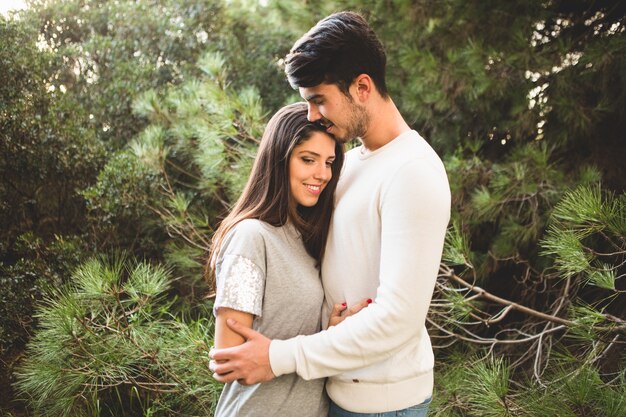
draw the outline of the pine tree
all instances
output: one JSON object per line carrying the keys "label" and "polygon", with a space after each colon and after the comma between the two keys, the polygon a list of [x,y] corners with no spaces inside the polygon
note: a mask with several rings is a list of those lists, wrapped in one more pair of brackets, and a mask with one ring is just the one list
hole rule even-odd
{"label": "pine tree", "polygon": [[118,257],[111,259],[92,259],[77,269],[73,276],[73,285],[51,294],[37,312],[40,323],[39,330],[28,346],[26,359],[17,372],[18,380],[17,387],[28,400],[29,407],[35,414],[50,416],[130,415],[145,416],[178,416],[209,415],[222,387],[212,380],[208,366],[208,350],[211,345],[209,311],[204,311],[194,320],[171,314],[168,310],[172,303],[166,297],[172,278],[165,268]]}

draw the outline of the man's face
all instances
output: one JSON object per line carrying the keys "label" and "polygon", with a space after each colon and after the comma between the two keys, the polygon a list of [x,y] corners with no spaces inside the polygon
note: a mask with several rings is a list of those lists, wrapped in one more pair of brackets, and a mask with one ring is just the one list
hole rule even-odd
{"label": "man's face", "polygon": [[349,97],[342,93],[337,85],[323,83],[313,87],[303,87],[299,88],[300,95],[308,102],[308,120],[313,122],[317,121],[326,127],[326,131],[331,134],[341,142],[347,142],[357,137],[363,137],[367,129],[369,118],[365,108],[357,103],[352,96]]}

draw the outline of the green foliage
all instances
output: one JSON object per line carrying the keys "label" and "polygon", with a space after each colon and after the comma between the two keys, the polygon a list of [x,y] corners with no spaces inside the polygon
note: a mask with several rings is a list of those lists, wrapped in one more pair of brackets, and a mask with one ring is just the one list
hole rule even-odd
{"label": "green foliage", "polygon": [[182,0],[119,1],[33,0],[30,8],[22,14],[22,19],[39,28],[42,39],[50,50],[62,58],[65,63],[54,76],[54,85],[68,90],[90,117],[89,125],[100,139],[114,150],[120,149],[146,126],[146,121],[131,111],[133,102],[142,92],[178,84],[198,75],[195,65],[199,57],[208,50],[219,51],[236,65],[238,86],[253,85],[261,87],[266,96],[276,98],[271,102],[278,106],[284,96],[277,85],[285,86],[280,69],[271,62],[277,56],[284,55],[288,47],[289,38],[279,26],[269,27],[263,24],[263,12],[249,2]]}
{"label": "green foliage", "polygon": [[36,324],[32,314],[35,303],[54,286],[60,284],[88,249],[85,239],[86,223],[83,199],[75,191],[93,183],[104,158],[103,146],[81,122],[85,115],[70,95],[52,85],[53,74],[64,63],[52,53],[40,50],[37,45],[37,31],[17,20],[6,20],[0,16],[0,178],[0,299],[0,385],[6,388],[1,395],[0,406],[13,397],[10,387],[12,370]]}
{"label": "green foliage", "polygon": [[626,411],[626,403],[623,380],[620,384],[610,385],[605,383],[594,368],[586,365],[577,368],[570,366],[558,368],[550,378],[548,382],[548,388],[540,386],[531,386],[526,389],[519,402],[525,404],[525,415],[532,416],[561,417],[594,416],[617,417],[623,415]]}
{"label": "green foliage", "polygon": [[[469,342],[490,348],[481,354],[496,361],[506,356],[512,363],[507,373],[509,393],[502,396],[504,379],[497,379],[504,371],[485,374],[485,369],[470,367],[472,375],[481,375],[478,380],[446,365],[438,393],[444,399],[433,404],[434,414],[444,416],[498,415],[505,416],[564,416],[619,415],[624,405],[612,398],[623,390],[623,382],[607,383],[623,371],[622,337],[625,323],[623,319],[623,285],[626,243],[623,224],[626,213],[624,205],[625,197],[602,189],[598,184],[599,171],[593,167],[578,166],[575,171],[554,157],[556,151],[536,143],[513,148],[505,159],[494,161],[487,157],[484,150],[470,142],[445,160],[453,192],[453,224],[448,234],[444,251],[444,261],[455,268],[452,272],[466,280],[466,285],[457,286],[448,280],[440,281],[431,307],[432,337],[442,347]],[[550,315],[561,322],[562,332],[552,333],[558,325],[514,314],[518,304]],[[567,351],[571,358],[560,374],[556,373],[554,345],[560,352]],[[471,386],[462,386],[465,377],[472,380]],[[594,379],[581,381],[589,375],[595,375]],[[578,377],[577,368],[585,369]]]}
{"label": "green foliage", "polygon": [[204,260],[209,249],[210,233],[217,222],[239,195],[247,178],[265,123],[266,114],[257,91],[251,87],[238,91],[232,87],[229,70],[221,54],[207,53],[199,60],[198,66],[203,75],[160,93],[151,90],[144,93],[132,104],[135,111],[149,121],[149,125],[130,142],[127,148],[111,158],[99,175],[97,184],[83,193],[87,199],[92,221],[99,230],[100,248],[123,247],[137,255],[166,260],[183,279],[178,281],[177,287],[185,293],[206,287],[202,280]]}
{"label": "green foliage", "polygon": [[27,233],[18,237],[14,245],[6,251],[0,246],[3,257],[0,261],[0,383],[3,388],[0,400],[0,409],[14,398],[12,386],[14,369],[23,355],[24,346],[39,324],[33,314],[37,302],[53,289],[65,283],[72,270],[82,260],[87,249],[81,237],[56,237],[51,241],[47,242],[31,233]]}
{"label": "green foliage", "polygon": [[509,366],[501,359],[496,360],[485,358],[470,358],[455,354],[450,359],[455,363],[450,363],[442,375],[433,400],[431,411],[435,416],[464,416],[497,417],[521,415],[514,411],[517,407],[509,385]]}
{"label": "green foliage", "polygon": [[209,310],[204,313],[202,318],[185,322],[168,312],[171,305],[165,298],[171,279],[168,272],[161,267],[127,261],[123,257],[111,260],[93,259],[83,264],[73,275],[73,285],[54,292],[38,310],[39,330],[28,346],[28,357],[19,369],[17,386],[22,394],[29,398],[29,405],[35,413],[49,416],[114,415],[188,416],[201,414],[208,415],[215,403],[220,391],[219,385],[212,381],[208,367],[208,348],[211,344]]}
{"label": "green foliage", "polygon": [[615,290],[617,276],[624,277],[623,263],[626,259],[626,193],[616,197],[610,192],[604,196],[599,186],[582,186],[566,194],[555,208],[553,214],[553,220],[546,236],[541,243],[545,254],[554,256],[556,269],[564,276],[568,277],[580,274],[584,283],[610,290]]}
{"label": "green foliage", "polygon": [[[1,313],[4,362],[11,371],[30,332],[38,332],[26,357],[20,385],[34,412],[43,415],[207,415],[217,395],[202,361],[211,327],[200,299],[207,289],[200,278],[212,229],[233,203],[245,181],[267,116],[287,101],[299,100],[285,81],[279,64],[294,40],[323,16],[340,9],[361,10],[381,37],[388,52],[388,87],[408,122],[434,144],[446,163],[453,195],[453,219],[443,258],[468,285],[441,277],[428,321],[440,364],[432,411],[435,415],[474,416],[482,415],[549,416],[624,415],[623,368],[625,214],[623,147],[626,100],[625,8],[621,2],[446,0],[434,6],[426,1],[333,0],[315,5],[301,0],[269,0],[267,7],[254,0],[216,0],[84,1],[36,0],[14,20],[0,19],[0,225]],[[164,261],[178,279],[172,281],[162,268],[140,263],[90,261],[73,276],[69,273],[85,253],[120,249],[155,263]],[[51,297],[39,313],[49,318],[39,332],[30,312],[37,299],[68,280],[76,287]],[[555,322],[516,310],[508,301],[551,316]],[[173,302],[194,312],[172,316]],[[564,365],[554,360],[559,354],[570,357]]]}
{"label": "green foliage", "polygon": [[466,352],[456,352],[446,358],[445,365],[441,366],[439,377],[436,381],[435,392],[429,413],[438,417],[484,416],[555,417],[577,417],[596,416],[617,417],[623,415],[626,410],[626,404],[623,377],[608,383],[601,378],[598,370],[588,364],[581,364],[571,359],[555,365],[541,384],[533,383],[509,384],[510,371],[506,361],[472,357]]}
{"label": "green foliage", "polygon": [[302,33],[304,26],[298,25],[291,21],[292,15],[287,19],[277,14],[271,5],[267,7],[261,6],[258,0],[237,0],[225,2],[224,15],[221,22],[223,36],[211,51],[218,52],[224,59],[228,66],[229,78],[232,88],[238,91],[243,91],[252,86],[263,99],[265,105],[271,114],[284,105],[288,97],[294,94],[285,78],[280,62],[288,52],[294,42]]}
{"label": "green foliage", "polygon": [[[501,359],[485,362],[479,361],[470,367],[467,380],[469,383],[464,387],[469,403],[473,405],[471,414],[478,416],[504,416],[509,414],[508,410],[507,397],[509,389],[509,372],[507,364]],[[469,375],[473,375],[473,379],[469,379]]]}
{"label": "green foliage", "polygon": [[[69,234],[82,232],[84,226],[83,201],[74,191],[78,188],[85,187],[93,181],[102,163],[103,149],[90,132],[82,128],[79,121],[83,115],[80,109],[74,109],[73,99],[54,89],[48,83],[49,72],[60,62],[53,56],[37,49],[35,32],[13,21],[7,21],[0,17],[0,178],[0,227],[3,232],[0,242],[9,249],[18,235],[31,231],[40,236],[49,238],[56,234]],[[4,254],[0,253],[0,259],[4,259]]]}
{"label": "green foliage", "polygon": [[599,335],[596,329],[598,325],[604,325],[608,322],[606,316],[592,306],[588,305],[574,305],[569,310],[570,316],[575,324],[571,329],[569,337],[580,342],[581,345],[587,345],[582,348],[588,351],[589,347],[588,343],[597,339]]}
{"label": "green foliage", "polygon": [[180,82],[186,68],[193,64],[200,51],[215,38],[216,24],[220,17],[221,1],[208,2],[159,0],[142,2],[128,1],[111,2],[101,1],[83,1],[35,0],[22,17],[40,29],[42,39],[50,50],[62,58],[67,64],[60,68],[55,76],[56,87],[62,85],[76,98],[91,117],[90,125],[97,135],[114,149],[126,143],[143,125],[142,121],[134,116],[130,110],[131,103],[137,93],[150,88]]}
{"label": "green foliage", "polygon": [[98,176],[96,184],[81,192],[87,202],[88,217],[90,222],[98,232],[93,238],[101,250],[113,250],[121,248],[138,256],[158,258],[167,237],[163,230],[161,221],[150,208],[162,200],[160,190],[163,185],[160,177],[151,169],[140,162],[136,156],[127,151],[121,151],[111,157]]}
{"label": "green foliage", "polygon": [[36,45],[36,33],[23,25],[0,18],[0,175],[4,179],[0,183],[0,227],[3,231],[0,241],[0,267],[2,271],[2,321],[0,342],[2,354],[15,343],[23,344],[32,324],[30,313],[33,304],[45,290],[45,286],[59,282],[59,275],[69,270],[80,256],[80,245],[76,245],[71,235],[84,232],[84,202],[75,192],[76,188],[85,187],[94,180],[104,155],[101,145],[79,125],[80,110],[70,111],[73,100],[50,88],[48,81],[49,73],[60,63],[52,54],[39,51]]}
{"label": "green foliage", "polygon": [[10,263],[6,260],[0,262],[0,325],[0,354],[4,354],[12,349],[22,347],[27,340],[29,334],[36,327],[31,317],[35,304],[39,300],[52,289],[66,282],[65,278],[69,273],[81,260],[85,249],[81,247],[81,243],[78,237],[67,238],[57,237],[51,242],[47,243],[29,232],[19,237],[11,252],[11,257],[19,259],[14,263]]}
{"label": "green foliage", "polygon": [[527,106],[526,96],[533,83],[524,76],[533,53],[529,43],[524,41],[532,32],[532,24],[540,18],[541,8],[537,2],[512,2],[456,1],[452,0],[441,3],[435,8],[426,1],[413,2],[405,1],[394,2],[393,6],[375,1],[337,1],[336,9],[348,8],[362,11],[382,38],[388,52],[389,86],[395,101],[399,104],[408,121],[439,145],[452,150],[460,139],[468,136],[480,138],[483,142],[492,136],[498,142],[502,139],[524,141],[533,133],[536,116]]}
{"label": "green foliage", "polygon": [[[209,248],[210,232],[217,222],[239,195],[247,178],[265,123],[266,114],[258,92],[252,86],[238,91],[231,86],[229,69],[222,55],[208,52],[197,62],[203,76],[170,89],[161,98],[154,92],[147,92],[134,103],[134,108],[150,121],[149,126],[134,139],[127,152],[138,169],[155,176],[161,185],[157,199],[154,189],[131,194],[136,198],[144,198],[176,241],[169,243],[166,257],[189,282],[195,285],[202,276],[203,260]],[[110,167],[116,178],[126,175],[119,168]],[[116,193],[117,186],[110,189],[112,193]]]}
{"label": "green foliage", "polygon": [[330,10],[352,9],[363,12],[383,41],[388,54],[388,80],[391,93],[407,120],[442,150],[452,151],[463,138],[477,138],[484,144],[491,141],[490,152],[496,157],[504,155],[509,144],[539,140],[559,145],[559,156],[566,158],[569,169],[591,163],[598,166],[610,188],[623,188],[624,168],[620,162],[626,107],[626,35],[624,30],[626,11],[622,3],[609,2],[523,1],[446,0],[435,7],[428,1],[398,1],[391,3],[368,0],[341,0],[328,5]]}
{"label": "green foliage", "polygon": [[446,163],[452,189],[454,193],[453,202],[456,230],[469,235],[455,238],[473,242],[470,246],[462,250],[468,264],[473,265],[482,275],[495,273],[507,265],[507,259],[521,259],[537,261],[536,244],[545,229],[549,213],[561,194],[561,189],[567,181],[560,167],[551,161],[549,149],[542,144],[535,143],[516,147],[508,157],[501,162],[494,163],[478,154],[470,154],[470,163],[464,163],[463,155],[472,151],[461,147],[457,154],[446,159]]}
{"label": "green foliage", "polygon": [[450,265],[464,265],[471,266],[469,259],[470,250],[469,247],[469,243],[466,237],[462,232],[461,228],[458,221],[452,221],[452,227],[448,229],[442,259],[445,262]]}

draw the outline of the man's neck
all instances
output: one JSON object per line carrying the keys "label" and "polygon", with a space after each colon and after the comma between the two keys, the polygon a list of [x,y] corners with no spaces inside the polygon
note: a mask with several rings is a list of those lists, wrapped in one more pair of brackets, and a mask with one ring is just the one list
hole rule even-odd
{"label": "man's neck", "polygon": [[373,151],[385,145],[393,140],[401,134],[411,129],[405,121],[396,106],[390,98],[383,99],[382,97],[378,97],[375,101],[369,108],[369,122],[367,130],[361,139],[364,146],[368,150]]}

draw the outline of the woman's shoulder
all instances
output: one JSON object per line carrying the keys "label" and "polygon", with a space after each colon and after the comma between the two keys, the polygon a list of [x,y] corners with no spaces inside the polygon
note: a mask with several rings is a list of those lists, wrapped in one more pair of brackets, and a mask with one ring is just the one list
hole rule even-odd
{"label": "woman's shoulder", "polygon": [[223,261],[225,256],[242,256],[259,263],[265,256],[265,223],[255,219],[245,219],[235,225],[226,235],[222,243],[217,262],[219,264]]}
{"label": "woman's shoulder", "polygon": [[226,234],[222,247],[239,246],[274,246],[283,242],[287,242],[292,245],[294,241],[299,241],[299,233],[295,227],[290,223],[280,226],[275,226],[263,221],[256,219],[246,219],[239,222]]}
{"label": "woman's shoulder", "polygon": [[257,219],[253,219],[249,218],[250,219],[244,219],[239,222],[232,228],[231,232],[236,233],[241,233],[245,234],[252,233],[262,233],[267,230],[267,223]]}
{"label": "woman's shoulder", "polygon": [[231,231],[232,234],[236,234],[248,236],[255,235],[262,236],[268,238],[284,233],[285,230],[290,230],[294,228],[291,224],[287,224],[280,226],[275,226],[259,219],[244,219],[236,224]]}

